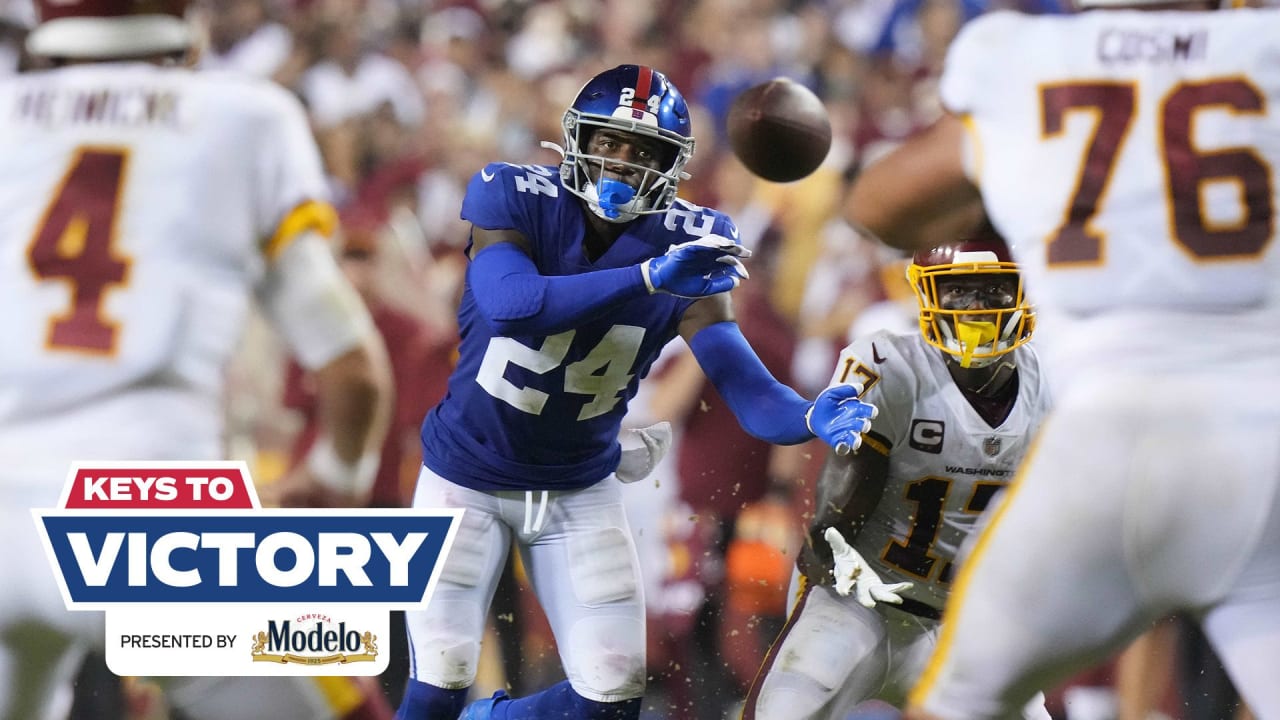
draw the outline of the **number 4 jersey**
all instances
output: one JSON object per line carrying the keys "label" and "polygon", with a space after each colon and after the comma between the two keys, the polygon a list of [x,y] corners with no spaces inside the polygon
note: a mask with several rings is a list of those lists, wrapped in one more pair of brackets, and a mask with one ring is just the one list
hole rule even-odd
{"label": "number 4 jersey", "polygon": [[333,219],[319,157],[300,105],[278,86],[219,73],[201,73],[140,63],[73,66],[15,76],[0,82],[0,307],[4,310],[5,340],[0,348],[0,455],[8,466],[33,458],[218,457],[222,454],[223,372],[244,328],[254,289],[262,285],[272,258],[301,230],[330,228]]}
{"label": "number 4 jersey", "polygon": [[1028,344],[1012,351],[1018,370],[1018,396],[1006,420],[992,428],[969,403],[951,377],[941,352],[925,343],[919,333],[899,334],[882,331],[854,342],[842,351],[832,383],[863,383],[863,399],[878,406],[879,412],[860,452],[882,452],[889,457],[888,477],[881,500],[851,544],[872,564],[885,582],[912,581],[915,586],[904,595],[940,609],[950,590],[957,551],[997,492],[1010,482],[1049,407],[1050,396],[1035,352]]}
{"label": "number 4 jersey", "polygon": [[[460,357],[443,401],[426,416],[422,430],[425,466],[453,482],[480,490],[573,489],[591,486],[615,470],[619,459],[618,431],[628,403],[662,347],[676,335],[679,322],[692,300],[659,293],[634,299],[605,310],[573,329],[549,336],[498,336],[477,310],[471,283],[466,284],[459,311]],[[580,200],[563,189],[555,167],[497,163],[488,165],[470,181],[460,216],[478,228],[517,230],[531,243],[532,259],[543,276],[562,276],[633,265],[665,253],[669,246],[713,233],[737,238],[737,230],[726,215],[679,200],[665,213],[641,216],[593,263],[583,247],[588,222]]]}

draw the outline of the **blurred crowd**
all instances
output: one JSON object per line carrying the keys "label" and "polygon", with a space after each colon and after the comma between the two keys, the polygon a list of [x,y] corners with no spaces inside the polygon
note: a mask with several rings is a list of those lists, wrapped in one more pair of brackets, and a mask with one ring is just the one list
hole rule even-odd
{"label": "blurred crowd", "polygon": [[[467,180],[487,162],[558,164],[559,156],[539,142],[561,142],[560,118],[583,82],[603,69],[629,62],[665,71],[692,105],[697,146],[681,196],[729,212],[756,253],[737,303],[744,332],[777,377],[813,397],[829,381],[837,351],[852,337],[884,327],[915,328],[915,302],[902,279],[903,259],[859,237],[840,217],[846,183],[864,165],[940,115],[936,83],[949,43],[966,20],[997,8],[1063,13],[1055,0],[304,0],[205,0],[196,7],[206,35],[198,66],[274,79],[304,101],[344,226],[334,251],[370,306],[391,352],[397,386],[397,409],[373,500],[381,506],[408,505],[419,462],[417,428],[425,412],[444,394],[456,340],[454,308],[463,280],[468,226],[458,216]],[[651,688],[644,717],[681,719],[730,717],[786,615],[787,589],[823,451],[814,445],[777,449],[743,434],[688,353],[677,346],[643,384],[634,424],[671,419],[678,427],[678,444],[651,480],[628,487],[629,510],[641,545],[651,616]],[[729,152],[724,130],[728,109],[739,91],[781,75],[812,87],[827,105],[834,132],[832,150],[820,170],[795,184],[775,185],[753,178]],[[233,372],[231,452],[249,461],[259,482],[270,482],[306,453],[314,409],[306,378],[265,330],[251,332]],[[1114,672],[1107,666],[1054,696],[1051,709],[1066,719],[1143,718],[1142,706],[1171,717],[1230,717],[1225,706],[1199,711],[1179,694],[1191,688],[1180,672],[1207,683],[1214,661],[1177,660],[1202,649],[1172,623],[1148,639],[1160,647]],[[494,638],[476,695],[507,685],[516,693],[545,685],[559,669],[551,638],[515,566],[494,612]],[[0,1],[0,71],[18,71],[22,66],[21,37],[35,19],[26,1]],[[1135,689],[1117,699],[1113,681],[1127,672]],[[860,717],[896,717],[888,706],[871,706]],[[404,677],[385,679],[394,706]],[[1204,703],[1227,693],[1210,687]]]}

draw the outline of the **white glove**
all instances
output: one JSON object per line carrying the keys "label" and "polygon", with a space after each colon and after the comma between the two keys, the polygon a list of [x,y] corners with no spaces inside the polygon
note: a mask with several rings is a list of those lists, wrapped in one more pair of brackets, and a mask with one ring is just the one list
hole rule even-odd
{"label": "white glove", "polygon": [[632,483],[646,478],[663,458],[671,447],[672,439],[672,428],[669,422],[663,421],[647,427],[623,429],[619,436],[622,452],[620,463],[615,473],[622,483]]}
{"label": "white glove", "polygon": [[897,605],[903,603],[899,593],[911,588],[914,583],[904,582],[885,584],[878,575],[855,549],[850,546],[840,532],[835,527],[828,527],[824,533],[824,537],[833,550],[835,588],[841,596],[848,596],[851,590],[856,590],[857,601],[865,607],[872,608],[878,601]]}

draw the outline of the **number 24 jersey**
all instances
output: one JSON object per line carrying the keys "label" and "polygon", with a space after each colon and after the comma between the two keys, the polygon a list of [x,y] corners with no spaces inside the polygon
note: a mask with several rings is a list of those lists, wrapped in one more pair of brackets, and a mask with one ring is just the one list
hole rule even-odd
{"label": "number 24 jersey", "polygon": [[[460,356],[445,399],[429,413],[422,427],[424,462],[431,470],[456,483],[483,490],[578,489],[602,480],[616,468],[620,453],[617,436],[627,405],[662,348],[677,334],[678,323],[693,300],[660,293],[636,298],[607,309],[570,330],[548,336],[498,336],[477,310],[471,283],[466,284],[459,311]],[[516,230],[530,242],[532,259],[541,275],[559,276],[630,266],[665,253],[668,247],[713,233],[736,239],[738,232],[727,215],[679,200],[664,213],[640,216],[600,257],[590,261],[583,246],[588,223],[580,199],[564,190],[555,167],[492,163],[472,177],[462,208],[462,218],[479,228]]]}

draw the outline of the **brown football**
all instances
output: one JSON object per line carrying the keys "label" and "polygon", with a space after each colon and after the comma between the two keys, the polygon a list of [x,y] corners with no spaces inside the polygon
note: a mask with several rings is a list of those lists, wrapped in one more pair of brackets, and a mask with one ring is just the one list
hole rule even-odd
{"label": "brown football", "polygon": [[808,176],[823,162],[830,148],[832,137],[830,121],[825,107],[820,99],[806,87],[790,79],[780,77],[748,88],[736,97],[730,109],[727,124],[730,143],[735,155],[753,173],[772,182],[791,182]]}

